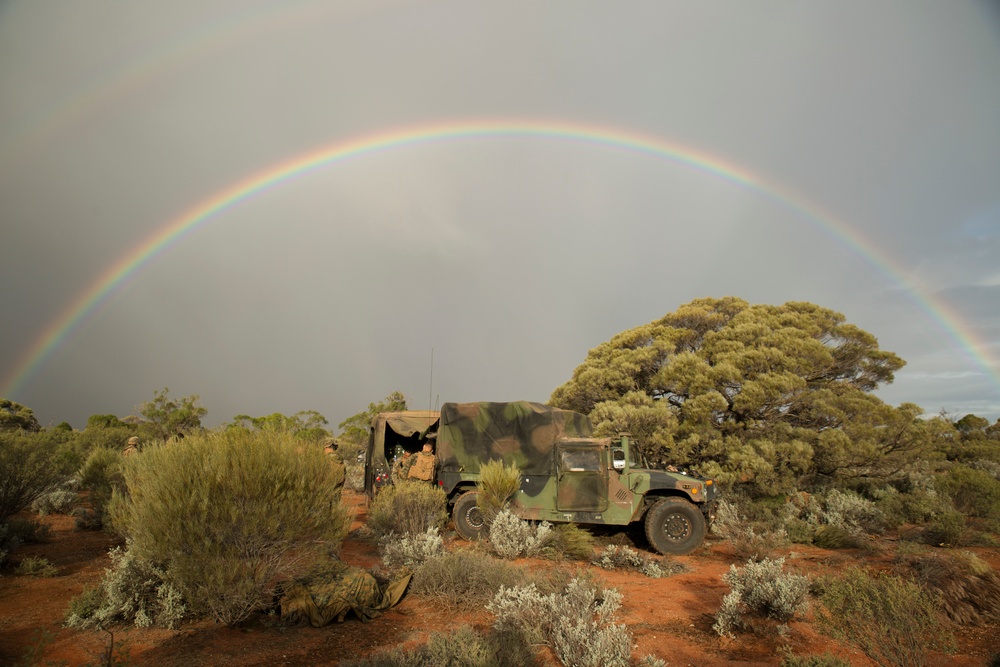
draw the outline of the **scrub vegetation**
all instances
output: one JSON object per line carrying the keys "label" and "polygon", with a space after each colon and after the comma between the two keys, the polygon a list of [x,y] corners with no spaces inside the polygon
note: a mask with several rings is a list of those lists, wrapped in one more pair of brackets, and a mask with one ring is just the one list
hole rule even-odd
{"label": "scrub vegetation", "polygon": [[[481,542],[455,544],[443,490],[411,480],[383,488],[367,508],[367,523],[353,537],[367,542],[380,561],[371,569],[380,581],[412,574],[408,594],[461,614],[485,614],[484,619],[354,663],[358,665],[539,664],[540,649],[562,664],[658,664],[656,658],[633,659],[634,641],[618,613],[634,602],[603,583],[602,577],[687,575],[709,552],[728,558],[713,595],[717,605],[699,629],[703,642],[734,642],[763,637],[780,643],[805,623],[879,664],[926,665],[930,653],[948,650],[955,629],[1000,624],[1000,578],[995,567],[1000,528],[1000,425],[974,415],[927,415],[915,404],[888,405],[874,395],[905,362],[838,313],[807,303],[754,306],[735,298],[700,299],[596,346],[550,400],[552,405],[588,414],[598,434],[631,433],[654,464],[717,479],[721,492],[708,544],[680,561],[649,557],[641,536],[609,536],[579,526],[524,522],[505,509],[518,484],[519,471],[498,461],[484,467],[476,502],[486,521]],[[70,628],[173,627],[205,617],[230,626],[271,612],[284,584],[314,564],[336,558],[352,518],[341,500],[341,488],[362,488],[368,423],[378,412],[406,410],[404,396],[396,391],[341,423],[335,435],[317,411],[238,417],[218,428],[204,429],[198,396],[174,398],[163,388],[133,416],[93,415],[82,430],[41,426],[28,407],[0,399],[0,566],[4,573],[64,578],[64,569],[17,551],[46,541],[46,526],[36,518],[72,513],[81,529],[102,528],[122,538],[98,586],[86,588],[68,607]],[[795,558],[804,549],[832,562],[856,561],[856,567],[812,577]],[[782,665],[842,665],[842,655],[792,655],[787,643]],[[140,443],[127,456],[122,453],[131,437]]]}

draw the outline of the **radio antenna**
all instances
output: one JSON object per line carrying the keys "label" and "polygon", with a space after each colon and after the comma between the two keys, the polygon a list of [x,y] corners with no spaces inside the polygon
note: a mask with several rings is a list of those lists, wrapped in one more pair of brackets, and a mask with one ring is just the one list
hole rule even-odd
{"label": "radio antenna", "polygon": [[429,389],[428,398],[428,411],[432,410],[432,404],[433,382],[434,353],[434,349],[433,346],[431,350],[430,373]]}

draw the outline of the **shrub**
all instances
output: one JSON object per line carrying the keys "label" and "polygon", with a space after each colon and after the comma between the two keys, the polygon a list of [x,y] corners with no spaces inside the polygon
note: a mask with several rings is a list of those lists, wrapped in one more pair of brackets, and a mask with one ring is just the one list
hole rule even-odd
{"label": "shrub", "polygon": [[1000,519],[1000,481],[985,470],[975,469],[963,465],[959,465],[952,468],[936,482],[937,489],[951,499],[956,509],[970,516],[988,519]]}
{"label": "shrub", "polygon": [[966,530],[966,516],[955,509],[945,509],[937,514],[926,527],[921,537],[925,543],[937,546],[948,547],[958,546]]}
{"label": "shrub", "polygon": [[380,539],[390,533],[402,535],[422,534],[432,527],[444,529],[448,520],[446,495],[440,488],[421,481],[405,481],[385,488],[377,494],[368,511],[367,526],[376,538]]}
{"label": "shrub", "polygon": [[531,574],[529,570],[483,554],[462,550],[431,558],[416,568],[409,590],[417,595],[432,597],[455,609],[470,609],[483,606],[503,586],[512,587],[532,580],[544,589],[550,586],[547,580]]}
{"label": "shrub", "polygon": [[773,560],[749,561],[741,568],[734,565],[722,578],[732,589],[724,598],[713,628],[719,635],[734,637],[734,630],[748,626],[748,615],[775,619],[783,623],[805,610],[810,584],[808,577],[783,572],[784,558]]}
{"label": "shrub", "polygon": [[904,667],[925,664],[926,651],[934,645],[943,645],[946,641],[946,635],[938,620],[933,597],[912,581],[886,574],[872,574],[853,567],[841,577],[827,582],[822,598],[824,608],[819,615],[821,626],[835,638],[845,640],[855,645],[876,664]]}
{"label": "shrub", "polygon": [[91,451],[79,472],[81,487],[88,492],[87,498],[91,506],[103,521],[107,512],[107,507],[115,491],[122,491],[125,487],[125,481],[122,473],[123,465],[125,459],[119,451],[101,447]]}
{"label": "shrub", "polygon": [[347,667],[534,667],[538,662],[530,647],[516,634],[492,630],[483,635],[466,626],[445,634],[433,634],[425,645],[409,651],[398,648],[385,651],[361,661],[347,661],[341,664]]}
{"label": "shrub", "polygon": [[917,580],[924,588],[937,596],[942,609],[951,620],[962,625],[980,625],[984,623],[1000,621],[1000,576],[987,564],[970,552],[962,551],[953,553],[912,553],[900,555],[899,562],[913,571]]}
{"label": "shrub", "polygon": [[10,532],[9,524],[0,524],[0,565],[4,565],[10,552],[14,551],[21,543],[20,539],[15,535]]}
{"label": "shrub", "polygon": [[804,656],[795,656],[788,654],[782,660],[779,667],[851,667],[851,664],[839,658],[829,654],[825,654],[821,656],[814,655]]}
{"label": "shrub", "polygon": [[856,548],[861,544],[858,535],[854,532],[843,526],[831,525],[821,525],[815,531],[813,537],[813,543],[818,547],[832,550],[837,549]]}
{"label": "shrub", "polygon": [[172,628],[186,615],[186,607],[177,588],[166,581],[166,574],[162,568],[137,558],[128,544],[126,548],[116,547],[110,551],[111,565],[104,573],[99,588],[95,591],[85,589],[79,599],[71,602],[66,624],[77,629],[97,627],[102,628],[121,623],[132,623],[139,628],[156,626]]}
{"label": "shrub", "polygon": [[403,568],[412,570],[431,558],[439,556],[444,553],[443,541],[436,526],[432,526],[423,533],[414,535],[404,535],[398,536],[394,533],[388,534],[379,541],[379,547],[383,562],[391,570]]}
{"label": "shrub", "polygon": [[72,511],[71,515],[74,519],[74,526],[75,530],[96,530],[101,528],[103,524],[102,517],[96,512],[83,507],[77,507]]}
{"label": "shrub", "polygon": [[337,550],[349,527],[350,517],[340,501],[341,474],[318,447],[309,447],[291,434],[271,431],[244,432],[231,430],[193,435],[164,446],[148,447],[140,454],[125,458],[124,475],[128,495],[117,495],[109,510],[115,527],[132,541],[129,551],[141,562],[162,564],[165,581],[176,588],[195,613],[207,613],[220,622],[233,625],[255,611],[270,606],[277,580],[301,571],[308,562]]}
{"label": "shrub", "polygon": [[687,570],[685,566],[667,557],[656,559],[627,546],[609,545],[603,551],[593,558],[592,563],[606,570],[612,570],[623,569],[637,571],[651,578],[663,578]]}
{"label": "shrub", "polygon": [[559,523],[552,526],[551,543],[553,551],[560,556],[574,560],[590,561],[594,554],[596,540],[590,532],[576,524],[570,523]]}
{"label": "shrub", "polygon": [[512,559],[520,557],[534,557],[540,555],[544,549],[551,546],[553,540],[551,524],[544,522],[534,525],[519,518],[508,509],[504,509],[494,516],[489,528],[489,542],[491,547],[500,558]]}
{"label": "shrub", "polygon": [[742,559],[763,560],[787,543],[787,535],[783,529],[764,526],[755,527],[755,523],[739,513],[736,504],[722,499],[718,504],[716,518],[712,525],[712,531],[732,543],[736,557]]}
{"label": "shrub", "polygon": [[58,575],[58,569],[51,564],[47,559],[39,557],[30,556],[23,559],[16,569],[17,574],[26,576],[47,577],[52,577]]}
{"label": "shrub", "polygon": [[513,464],[507,466],[500,460],[492,460],[481,466],[478,485],[477,504],[482,514],[488,528],[498,514],[507,507],[510,500],[520,488],[520,472],[517,466]]}
{"label": "shrub", "polygon": [[51,534],[51,528],[47,525],[32,519],[16,517],[11,519],[7,522],[8,535],[17,539],[19,544],[26,543],[39,543],[48,539]]}
{"label": "shrub", "polygon": [[523,636],[528,643],[542,642],[550,646],[563,664],[584,667],[627,667],[631,662],[631,635],[624,625],[613,623],[621,602],[621,595],[616,589],[604,589],[602,599],[598,599],[595,587],[588,582],[573,578],[562,594],[555,593],[543,594],[532,584],[499,590],[486,609],[496,616],[494,627],[501,630],[512,630]]}
{"label": "shrub", "polygon": [[874,502],[852,492],[846,492],[834,489],[827,493],[823,503],[823,509],[821,517],[823,523],[830,525],[844,528],[854,533],[881,531],[885,526],[885,519],[883,513]]}
{"label": "shrub", "polygon": [[6,523],[9,518],[21,511],[26,509],[38,498],[48,493],[58,486],[68,476],[58,459],[58,443],[41,435],[37,436],[25,433],[0,432],[0,524]]}
{"label": "shrub", "polygon": [[42,516],[50,514],[68,514],[79,501],[79,497],[77,493],[63,489],[59,489],[38,498],[32,503],[32,510]]}

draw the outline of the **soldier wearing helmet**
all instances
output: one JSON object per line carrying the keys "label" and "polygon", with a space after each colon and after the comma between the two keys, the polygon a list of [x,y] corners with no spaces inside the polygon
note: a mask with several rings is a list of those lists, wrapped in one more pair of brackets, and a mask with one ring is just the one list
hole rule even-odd
{"label": "soldier wearing helmet", "polygon": [[133,436],[128,439],[126,448],[122,452],[123,456],[128,456],[134,453],[139,451],[139,439],[137,436]]}

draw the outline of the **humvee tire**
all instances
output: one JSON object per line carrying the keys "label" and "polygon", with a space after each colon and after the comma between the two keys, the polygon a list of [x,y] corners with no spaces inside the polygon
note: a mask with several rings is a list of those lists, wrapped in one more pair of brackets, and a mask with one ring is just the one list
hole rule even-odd
{"label": "humvee tire", "polygon": [[456,530],[462,537],[468,540],[477,540],[482,534],[485,527],[485,521],[477,503],[479,494],[475,491],[468,491],[459,496],[454,505],[452,515]]}
{"label": "humvee tire", "polygon": [[645,519],[645,534],[651,546],[660,554],[687,555],[703,543],[706,531],[706,520],[699,508],[687,500],[677,497],[667,497],[656,502],[647,512]]}

